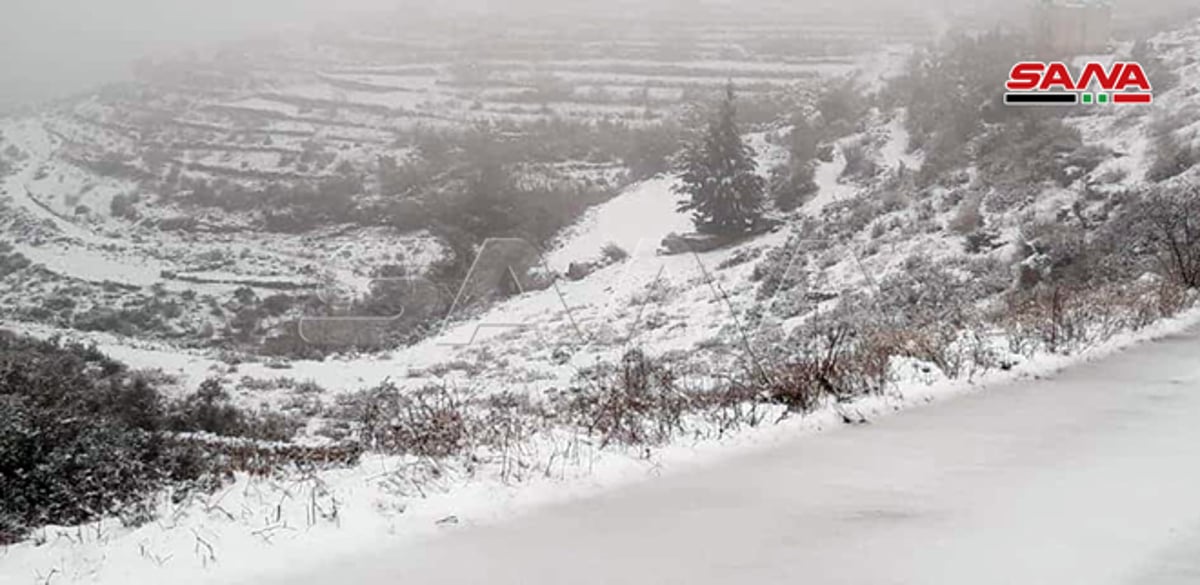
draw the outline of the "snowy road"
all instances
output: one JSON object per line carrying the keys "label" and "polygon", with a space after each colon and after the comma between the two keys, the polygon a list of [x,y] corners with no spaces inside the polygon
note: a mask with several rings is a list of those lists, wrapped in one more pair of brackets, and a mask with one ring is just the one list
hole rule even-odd
{"label": "snowy road", "polygon": [[368,584],[784,584],[1200,584],[1200,332],[1193,330],[1040,380],[961,397],[860,426],[797,439],[757,453],[534,512],[498,525],[452,527],[435,539],[397,549],[387,556],[365,556],[278,581],[292,585],[343,583]]}

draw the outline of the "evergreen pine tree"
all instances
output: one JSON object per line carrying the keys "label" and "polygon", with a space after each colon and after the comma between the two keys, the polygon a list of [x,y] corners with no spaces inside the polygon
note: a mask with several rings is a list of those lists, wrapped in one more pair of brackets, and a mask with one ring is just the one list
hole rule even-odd
{"label": "evergreen pine tree", "polygon": [[680,202],[678,210],[691,212],[698,232],[732,236],[752,229],[762,215],[765,181],[755,172],[757,165],[753,149],[743,142],[737,128],[733,86],[731,82],[726,88],[726,95],[704,132],[683,150],[681,161],[681,184],[674,188],[676,193],[688,196],[687,200]]}

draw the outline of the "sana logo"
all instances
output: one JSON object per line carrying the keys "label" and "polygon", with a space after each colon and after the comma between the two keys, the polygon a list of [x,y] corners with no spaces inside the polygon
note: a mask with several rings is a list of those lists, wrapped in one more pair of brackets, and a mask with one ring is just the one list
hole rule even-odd
{"label": "sana logo", "polygon": [[1149,104],[1153,102],[1152,86],[1142,66],[1135,62],[1116,62],[1109,66],[1096,62],[1089,62],[1083,67],[1078,76],[1074,76],[1068,66],[1061,62],[1047,63],[1030,61],[1018,63],[1011,69],[1004,97],[1005,105],[1057,105],[1094,104]]}

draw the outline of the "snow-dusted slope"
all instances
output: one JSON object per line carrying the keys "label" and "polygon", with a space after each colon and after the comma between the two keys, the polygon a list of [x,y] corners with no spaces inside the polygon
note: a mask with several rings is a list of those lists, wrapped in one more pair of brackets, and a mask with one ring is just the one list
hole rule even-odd
{"label": "snow-dusted slope", "polygon": [[[650,346],[661,352],[692,349],[695,344],[714,337],[753,302],[757,284],[749,278],[754,262],[727,265],[731,257],[756,255],[787,240],[784,232],[766,235],[733,247],[699,255],[658,256],[655,252],[663,234],[690,229],[690,218],[675,211],[670,179],[654,179],[637,186],[598,209],[547,258],[552,267],[564,267],[572,261],[595,261],[606,243],[617,242],[635,255],[599,270],[580,281],[561,281],[551,288],[524,294],[499,304],[475,318],[460,321],[454,314],[438,333],[414,345],[384,354],[289,362],[287,370],[275,369],[274,364],[250,363],[240,365],[236,375],[270,379],[284,375],[300,380],[310,379],[334,392],[353,391],[390,379],[405,387],[418,388],[432,381],[452,380],[491,390],[520,390],[535,392],[568,383],[578,370],[600,359],[615,359],[632,346]],[[161,368],[193,385],[223,369],[219,361],[210,356],[164,348],[131,349],[118,339],[91,336],[101,342],[101,348],[139,368]],[[556,357],[556,349],[574,355],[567,363]]]}
{"label": "snow-dusted slope", "polygon": [[[354,468],[280,479],[244,477],[214,494],[177,502],[163,494],[160,519],[134,528],[111,519],[79,527],[47,527],[29,541],[0,550],[0,585],[44,582],[116,584],[353,583],[589,583],[738,582],[807,577],[818,583],[889,583],[871,572],[873,564],[912,578],[898,583],[953,583],[924,572],[944,569],[973,583],[1044,568],[1049,576],[1076,557],[1039,556],[1011,538],[1073,536],[1049,548],[1053,553],[1105,550],[1092,561],[1100,570],[1144,558],[1151,567],[1168,573],[1193,560],[1185,521],[1194,520],[1195,425],[1200,371],[1192,358],[1200,341],[1200,312],[1193,312],[1071,357],[1043,357],[968,384],[907,382],[895,394],[844,406],[872,423],[842,430],[842,413],[836,407],[715,440],[684,441],[652,454],[597,449],[593,442],[565,437],[573,457],[553,459],[562,445],[544,445],[524,454],[532,460],[552,455],[553,472],[516,484],[376,455]],[[1114,516],[1131,539],[1148,546],[1108,554]],[[959,398],[891,417],[893,411],[955,396]],[[1032,511],[1028,533],[1007,516]],[[760,569],[735,579],[723,571]],[[1010,557],[1032,565],[993,565]],[[1113,352],[1163,335],[1122,355]],[[1130,580],[1134,583],[1185,583],[1189,581]],[[951,552],[978,565],[955,564]],[[1008,557],[985,548],[1009,546]],[[1145,533],[1162,525],[1177,532]]]}
{"label": "snow-dusted slope", "polygon": [[[941,582],[943,573],[959,582],[1038,582],[1097,550],[1101,560],[1053,583],[1106,582],[1091,573],[1126,568],[1137,581],[1139,567],[1117,565],[1155,557],[1187,559],[1195,540],[1155,542],[1156,534],[1198,519],[1193,506],[1173,491],[1198,487],[1181,446],[1195,441],[1183,422],[1197,413],[1195,397],[1179,390],[1197,382],[1186,356],[1197,347],[1194,334],[1064,378],[919,412],[908,422],[900,419],[815,439],[812,446],[791,441],[773,451],[593,500],[547,510],[503,527],[474,529],[416,548],[403,548],[388,537],[451,528],[450,514],[465,524],[492,517],[516,501],[530,505],[563,498],[580,486],[613,485],[601,477],[616,467],[624,478],[655,475],[674,452],[673,464],[695,462],[694,444],[674,445],[652,454],[601,449],[577,434],[563,441],[577,458],[561,464],[560,444],[530,446],[536,478],[516,488],[482,470],[407,474],[412,462],[373,454],[357,467],[277,480],[241,478],[218,494],[181,504],[165,503],[162,521],[127,529],[109,520],[82,528],[49,528],[47,543],[26,542],[0,554],[0,583],[39,582],[219,582],[339,559],[364,571],[360,575],[331,564],[308,576],[315,581],[481,582],[484,569],[518,583],[535,574],[552,582],[728,582],[817,577],[816,582]],[[538,397],[569,387],[581,371],[638,347],[708,378],[729,374],[740,354],[745,318],[765,303],[763,279],[780,276],[787,264],[767,262],[804,238],[812,225],[849,225],[836,242],[803,258],[811,278],[793,292],[827,298],[869,289],[875,280],[905,272],[908,258],[958,262],[952,274],[1007,261],[1004,247],[974,255],[963,252],[963,235],[947,229],[960,204],[947,186],[912,194],[886,188],[890,170],[920,167],[921,156],[907,151],[902,114],[877,111],[852,140],[867,139],[883,173],[872,179],[842,179],[846,158],[836,147],[833,161],[816,167],[820,191],[784,229],[705,254],[660,256],[653,252],[664,234],[689,230],[690,220],[677,212],[669,176],[642,182],[593,210],[546,254],[551,269],[565,271],[574,262],[594,262],[612,242],[632,254],[578,280],[560,279],[550,288],[518,295],[477,313],[455,316],[418,344],[374,355],[233,364],[215,351],[193,351],[106,335],[86,335],[112,356],[139,368],[161,368],[190,390],[208,376],[222,377],[247,406],[277,406],[294,396],[262,381],[313,381],[326,389],[318,398],[333,404],[341,395],[390,381],[404,391],[435,386]],[[1109,108],[1071,116],[1089,144],[1105,141],[1117,154],[1091,175],[1125,170],[1116,187],[1138,187],[1149,158],[1148,119],[1159,111]],[[55,215],[20,193],[10,198],[25,213],[58,226],[59,247],[109,255],[145,271],[166,251],[257,248],[258,240],[161,239],[113,249],[96,233]],[[328,261],[354,238],[324,233],[273,241],[266,269]],[[1002,239],[1014,244],[1027,210],[1051,215],[1081,195],[1083,183],[1041,192],[1029,206],[988,216]],[[899,359],[887,373],[898,375],[896,391],[852,404],[871,416],[930,398],[926,382],[912,383],[913,364]],[[1175,112],[1193,109],[1197,64],[1186,64],[1186,48],[1200,42],[1179,34],[1169,58],[1188,78],[1154,107]],[[763,431],[780,435],[837,425],[842,419],[836,405]],[[1112,502],[1123,502],[1128,541],[1108,534],[1095,512],[1112,513]],[[1147,500],[1147,487],[1129,478],[1166,477],[1164,505],[1176,506],[1177,518]],[[540,474],[547,459],[588,478],[574,483]],[[750,137],[763,162],[779,162],[780,151],[759,134]],[[778,312],[770,322],[790,332],[807,314]],[[1132,383],[1141,368],[1182,382]],[[1024,370],[1041,362],[1003,353],[1004,366]],[[671,562],[684,555],[717,562],[676,567]],[[10,190],[39,174],[28,166],[19,171]],[[48,336],[62,331],[22,323],[20,328]],[[76,277],[101,263],[60,269]],[[1076,538],[1063,544],[1035,540],[1057,534]],[[365,262],[343,269],[362,279]],[[1015,524],[1008,515],[1028,516],[1029,527]],[[384,251],[400,243],[381,233]],[[1005,562],[992,571],[993,551]],[[463,557],[488,561],[464,567]],[[942,374],[924,364],[929,380]],[[731,440],[754,442],[751,432]]]}
{"label": "snow-dusted slope", "polygon": [[351,557],[319,568],[288,571],[275,580],[253,579],[254,583],[320,584],[330,582],[456,584],[724,584],[728,583],[901,584],[1191,584],[1200,572],[1200,431],[1199,329],[1112,358],[1066,371],[1047,380],[1026,382],[833,433],[784,442],[764,451],[591,498],[556,506],[501,524],[458,528],[420,544]]}
{"label": "snow-dusted slope", "polygon": [[[402,233],[380,228],[357,230],[347,235],[337,227],[304,235],[269,234],[247,229],[231,234],[210,233],[206,230],[176,232],[155,228],[154,222],[183,212],[158,199],[150,215],[130,224],[110,215],[113,197],[135,194],[146,200],[156,200],[157,194],[145,192],[137,182],[94,175],[62,159],[65,141],[47,130],[45,118],[16,120],[0,120],[0,131],[10,146],[20,149],[24,157],[10,175],[0,178],[0,203],[13,206],[8,217],[0,217],[0,238],[13,240],[17,250],[61,277],[99,283],[108,281],[137,286],[160,284],[171,290],[198,290],[215,294],[227,293],[243,282],[274,280],[301,288],[316,286],[314,273],[323,271],[335,281],[351,286],[365,279],[370,269],[399,255],[415,265],[425,265],[443,254],[440,245],[423,233]],[[199,276],[214,283],[206,286],[178,280],[167,272]],[[217,265],[230,272],[225,279],[204,273],[203,267]],[[40,238],[27,235],[28,225],[41,225]]]}
{"label": "snow-dusted slope", "polygon": [[564,236],[562,245],[549,253],[547,259],[551,269],[566,271],[570,263],[594,260],[599,258],[604,247],[609,244],[617,245],[636,257],[654,256],[663,237],[672,232],[686,232],[692,229],[691,219],[685,214],[676,213],[678,195],[670,191],[675,179],[667,177],[658,177],[642,183],[610,201],[589,211],[581,221]]}

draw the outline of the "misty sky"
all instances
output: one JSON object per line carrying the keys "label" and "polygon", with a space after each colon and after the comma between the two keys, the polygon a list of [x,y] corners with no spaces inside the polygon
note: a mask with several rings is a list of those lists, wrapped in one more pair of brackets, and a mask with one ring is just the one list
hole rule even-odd
{"label": "misty sky", "polygon": [[[129,73],[131,62],[141,56],[216,43],[279,30],[302,29],[366,11],[388,11],[400,15],[413,10],[494,10],[514,7],[552,9],[560,14],[574,6],[594,7],[624,3],[631,7],[669,6],[681,9],[695,3],[732,5],[754,11],[745,0],[550,0],[0,0],[0,113],[10,107],[82,91],[103,82],[120,78]],[[792,6],[843,6],[853,2],[904,7],[930,14],[952,7],[957,10],[992,3],[1011,5],[1025,0],[785,0]],[[1188,3],[1200,0],[1141,0],[1141,7],[1148,3]],[[772,0],[751,0],[761,9]]]}
{"label": "misty sky", "polygon": [[334,10],[377,8],[390,4],[382,0],[0,0],[0,108],[82,90],[101,82],[118,78],[128,73],[130,61],[157,52],[211,44],[275,30],[308,26],[332,16]]}
{"label": "misty sky", "polygon": [[[144,55],[219,42],[282,29],[302,28],[346,14],[368,10],[395,10],[404,2],[427,9],[433,6],[442,11],[450,5],[466,10],[496,8],[496,4],[543,5],[561,12],[569,2],[549,0],[378,0],[0,0],[0,109],[79,91],[128,74],[131,61]],[[644,0],[633,4],[683,4],[691,1],[718,3],[722,0]],[[884,3],[909,2],[939,2],[945,0],[869,0]],[[816,4],[827,0],[791,0]],[[570,0],[586,6],[590,2]]]}

